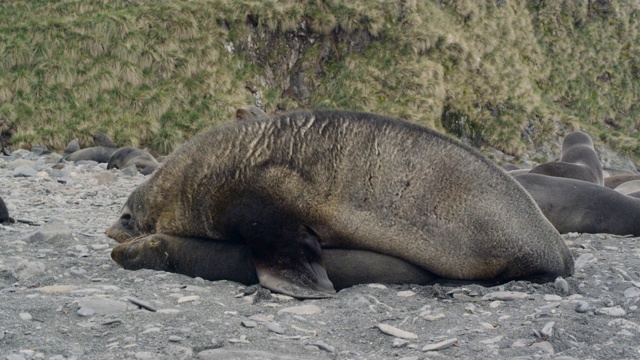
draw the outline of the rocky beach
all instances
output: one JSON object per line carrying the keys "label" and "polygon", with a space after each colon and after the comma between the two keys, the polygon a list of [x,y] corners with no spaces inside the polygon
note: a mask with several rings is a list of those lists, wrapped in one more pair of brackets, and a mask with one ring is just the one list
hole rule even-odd
{"label": "rocky beach", "polygon": [[285,359],[419,359],[474,358],[509,359],[640,359],[640,239],[602,234],[563,234],[576,262],[576,275],[543,285],[520,281],[489,288],[476,285],[442,286],[363,284],[340,291],[334,298],[303,301],[276,294],[255,285],[251,286],[228,281],[211,281],[152,270],[126,271],[110,259],[110,250],[116,243],[104,235],[104,230],[114,221],[130,192],[147,178],[132,168],[114,171],[94,162],[60,163],[61,155],[18,150],[0,159],[0,193],[16,223],[0,225],[0,359]]}

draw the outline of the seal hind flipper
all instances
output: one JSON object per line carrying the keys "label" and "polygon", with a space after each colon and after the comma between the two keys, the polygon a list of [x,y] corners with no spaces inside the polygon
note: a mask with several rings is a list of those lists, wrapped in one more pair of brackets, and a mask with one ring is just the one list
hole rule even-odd
{"label": "seal hind flipper", "polygon": [[[321,249],[317,238],[303,231],[295,235],[290,233],[283,236],[295,236],[291,241],[285,238],[278,239],[279,246],[273,247],[268,241],[258,244],[254,241],[248,241],[247,244],[251,251],[251,256],[261,285],[271,290],[299,298],[326,298],[336,293],[332,283],[329,279],[321,254]],[[289,244],[282,247],[281,244]]]}

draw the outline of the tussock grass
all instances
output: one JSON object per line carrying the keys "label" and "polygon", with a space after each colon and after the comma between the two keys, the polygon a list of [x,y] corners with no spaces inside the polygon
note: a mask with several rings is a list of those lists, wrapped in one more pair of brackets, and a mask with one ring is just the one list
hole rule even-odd
{"label": "tussock grass", "polygon": [[147,147],[158,153],[168,153],[187,138],[209,126],[232,119],[236,107],[259,100],[269,112],[302,108],[341,108],[381,113],[406,119],[468,139],[477,146],[490,146],[518,155],[531,146],[580,127],[626,153],[639,157],[640,95],[640,6],[633,0],[590,1],[420,1],[376,2],[364,0],[276,0],[114,1],[88,2],[76,1],[0,1],[0,116],[4,121],[0,131],[11,138],[13,147],[28,147],[38,142],[60,151],[71,138],[78,137],[84,146],[91,145],[91,134],[100,129],[120,144]]}

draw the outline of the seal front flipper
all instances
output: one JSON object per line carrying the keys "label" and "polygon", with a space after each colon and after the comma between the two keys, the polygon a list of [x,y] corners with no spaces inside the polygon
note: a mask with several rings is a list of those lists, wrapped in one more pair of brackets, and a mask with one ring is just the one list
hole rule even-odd
{"label": "seal front flipper", "polygon": [[324,298],[332,296],[336,293],[332,283],[329,279],[321,255],[321,249],[316,237],[302,229],[295,232],[283,232],[277,242],[271,241],[277,239],[268,239],[247,241],[259,281],[261,285],[273,291],[299,298]]}

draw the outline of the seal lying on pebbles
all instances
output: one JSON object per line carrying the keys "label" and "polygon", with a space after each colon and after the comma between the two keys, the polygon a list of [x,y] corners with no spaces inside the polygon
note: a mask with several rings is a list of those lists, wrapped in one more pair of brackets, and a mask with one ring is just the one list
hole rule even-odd
{"label": "seal lying on pebbles", "polygon": [[67,146],[64,151],[64,160],[78,162],[76,161],[86,160],[95,161],[99,163],[107,163],[112,155],[116,150],[116,145],[107,135],[101,132],[97,132],[93,137],[95,146],[83,149],[79,149],[79,145],[77,139],[72,140]]}
{"label": "seal lying on pebbles", "polygon": [[442,278],[461,280],[487,280],[503,282],[515,279],[547,281],[573,274],[573,260],[563,240],[524,190],[507,174],[474,150],[434,131],[412,124],[377,115],[342,111],[301,111],[263,120],[232,122],[196,136],[175,151],[155,173],[129,196],[117,221],[105,233],[119,242],[154,233],[241,243],[249,248],[260,283],[269,289],[298,297],[330,296],[334,291],[323,264],[322,251],[327,248],[366,250],[399,258]]}
{"label": "seal lying on pebbles", "polygon": [[640,201],[603,186],[577,180],[536,174],[522,174],[514,177],[528,191],[544,214],[560,233],[576,232],[581,233],[603,233],[640,236]]}
{"label": "seal lying on pebbles", "polygon": [[539,165],[531,169],[530,173],[546,175],[565,178],[569,178],[586,181],[600,185],[604,185],[602,167],[600,162],[594,149],[592,139],[588,134],[577,131],[567,135],[563,141],[560,161],[556,162],[551,162]]}
{"label": "seal lying on pebbles", "polygon": [[123,169],[133,165],[135,165],[138,171],[144,175],[149,175],[156,169],[159,164],[153,156],[146,151],[131,147],[123,147],[113,153],[110,158],[107,165],[107,169],[117,168],[118,169]]}
{"label": "seal lying on pebbles", "polygon": [[[115,246],[111,255],[114,260],[127,270],[151,269],[177,273],[213,281],[225,279],[249,285],[259,283],[249,249],[243,244],[192,238],[184,238],[161,234],[154,234]],[[414,265],[393,257],[362,250],[330,249],[322,249],[322,255],[327,273],[337,291],[357,284],[374,283],[395,283],[428,284],[435,280],[432,274]]]}
{"label": "seal lying on pebbles", "polygon": [[15,220],[11,217],[9,215],[8,209],[5,203],[1,197],[0,198],[0,223],[15,223]]}

